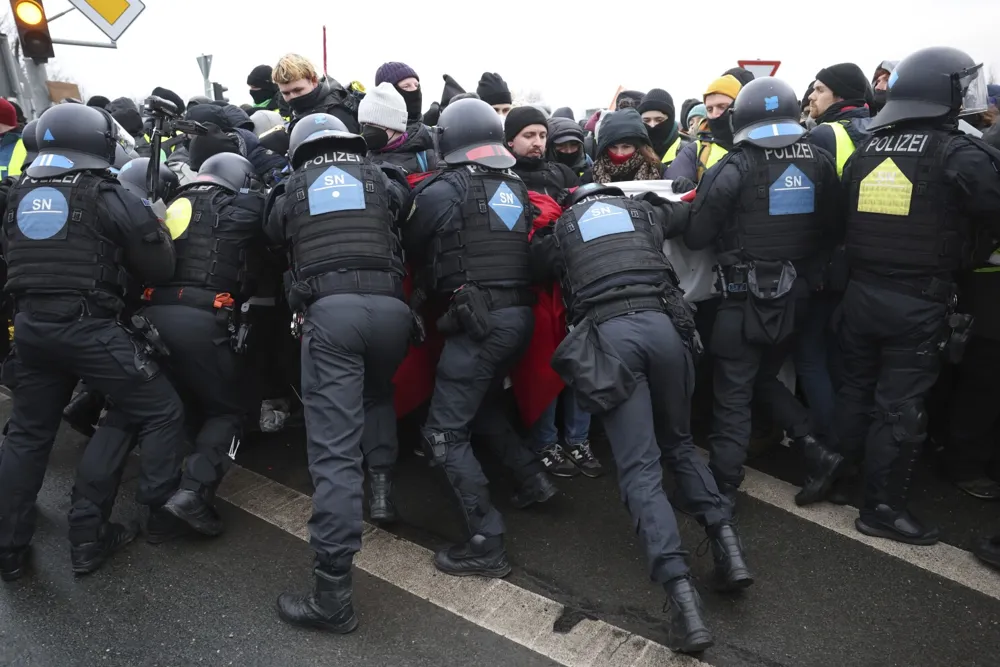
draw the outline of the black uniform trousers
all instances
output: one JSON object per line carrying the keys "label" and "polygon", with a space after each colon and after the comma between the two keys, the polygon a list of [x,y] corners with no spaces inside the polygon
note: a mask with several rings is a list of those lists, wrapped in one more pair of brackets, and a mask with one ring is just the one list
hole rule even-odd
{"label": "black uniform trousers", "polygon": [[938,343],[946,323],[947,304],[918,295],[920,288],[914,286],[915,293],[854,279],[849,284],[834,322],[840,338],[843,363],[842,387],[838,395],[836,414],[840,451],[848,461],[857,462],[865,456],[865,507],[872,509],[879,504],[887,504],[898,511],[904,509],[913,466],[927,437],[924,399],[938,378],[941,365]]}
{"label": "black uniform trousers", "polygon": [[955,388],[951,398],[950,436],[946,449],[951,476],[958,481],[969,481],[1000,473],[997,442],[997,428],[1000,423],[1000,347],[1000,341],[987,337],[974,335],[970,339],[961,363],[958,368]]}
{"label": "black uniform trousers", "polygon": [[230,447],[240,439],[246,407],[245,395],[248,385],[243,359],[232,351],[227,327],[228,311],[194,307],[185,305],[159,305],[146,308],[142,313],[155,325],[171,354],[164,364],[185,406],[186,426],[194,448],[185,461],[181,484],[181,489],[212,493],[218,486],[228,468]]}
{"label": "black uniform trousers", "polygon": [[309,468],[314,487],[312,516],[309,522],[311,544],[320,562],[335,570],[349,568],[353,555],[360,550],[363,525],[363,439],[367,433],[396,440],[393,377],[408,351],[413,321],[409,306],[391,296],[344,294],[323,297],[311,304],[306,312],[301,346],[302,388]]}
{"label": "black uniform trousers", "polygon": [[688,569],[675,515],[663,487],[662,458],[676,480],[682,509],[707,527],[731,518],[731,507],[727,498],[721,494],[709,469],[696,450],[690,428],[691,406],[695,377],[693,360],[668,316],[663,312],[647,311],[616,317],[598,325],[602,334],[612,343],[615,351],[632,372],[637,382],[636,389],[625,402],[600,416],[608,436],[616,464],[621,495],[645,550],[651,579],[661,584],[687,574]]}
{"label": "black uniform trousers", "polygon": [[177,488],[183,445],[182,403],[165,375],[160,373],[148,380],[137,368],[143,363],[129,334],[108,317],[79,316],[55,321],[51,315],[31,312],[31,305],[22,303],[15,318],[18,381],[7,438],[0,453],[0,550],[28,545],[35,527],[35,504],[63,412],[79,379],[110,399],[108,414],[87,445],[78,466],[69,516],[71,542],[80,543],[96,540],[100,526],[110,517],[126,458],[137,432],[141,455],[137,501],[154,507],[165,503]]}
{"label": "black uniform trousers", "polygon": [[[492,330],[484,341],[474,341],[464,332],[451,336],[446,340],[436,371],[435,387],[422,435],[425,450],[432,465],[442,470],[461,510],[469,536],[495,537],[504,534],[503,518],[490,502],[487,480],[469,442],[472,432],[494,435],[500,434],[503,407],[500,401],[504,379],[526,349],[533,331],[533,314],[530,307],[517,306],[491,311]],[[505,466],[521,481],[544,469],[521,439],[488,437],[488,443]]]}

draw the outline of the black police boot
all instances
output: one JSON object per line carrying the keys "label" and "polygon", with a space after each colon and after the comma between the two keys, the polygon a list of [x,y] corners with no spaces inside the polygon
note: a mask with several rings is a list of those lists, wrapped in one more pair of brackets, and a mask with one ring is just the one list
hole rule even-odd
{"label": "black police boot", "polygon": [[831,489],[828,499],[832,504],[844,506],[845,505],[858,505],[862,504],[862,480],[859,472],[856,466],[844,466],[838,478],[834,483]]}
{"label": "black police boot", "polygon": [[220,535],[224,529],[221,519],[213,506],[209,503],[204,494],[192,490],[180,489],[168,500],[163,509],[183,521],[200,534],[214,537]]}
{"label": "black police boot", "polygon": [[811,435],[807,435],[795,441],[803,462],[804,476],[804,483],[801,490],[795,495],[795,501],[797,505],[804,506],[824,500],[831,490],[844,463],[842,456],[825,448],[818,440]]}
{"label": "black police boot", "polygon": [[161,507],[151,509],[146,528],[146,542],[155,545],[161,544],[184,536],[193,533],[192,528],[186,523]]}
{"label": "black police boot", "polygon": [[455,576],[480,576],[494,578],[502,578],[508,575],[511,570],[503,544],[502,536],[488,538],[481,535],[476,535],[468,542],[436,552],[434,560],[435,567],[443,573]]}
{"label": "black police boot", "polygon": [[134,525],[127,526],[115,523],[105,523],[100,528],[97,541],[71,545],[71,561],[73,572],[78,575],[85,575],[97,571],[107,560],[110,556],[134,540],[138,532],[138,527]]}
{"label": "black police boot", "polygon": [[860,516],[855,522],[856,529],[860,532],[870,536],[883,538],[914,545],[926,546],[936,544],[940,538],[938,528],[925,526],[906,509],[897,510],[886,504],[879,504],[873,509],[863,509]]}
{"label": "black police boot", "polygon": [[514,494],[511,498],[511,502],[513,506],[519,509],[524,509],[534,504],[546,502],[556,495],[558,490],[554,483],[550,480],[545,472],[540,472],[528,478]]}
{"label": "black police boot", "polygon": [[62,414],[65,421],[76,431],[88,437],[93,436],[95,431],[94,425],[98,423],[105,403],[104,398],[101,394],[87,389],[78,393],[65,407]]}
{"label": "black police boot", "polygon": [[5,582],[12,582],[20,579],[23,575],[31,554],[30,546],[26,546],[6,551],[0,552],[0,579]]}
{"label": "black police boot", "polygon": [[990,538],[984,538],[972,549],[975,556],[985,563],[995,568],[1000,569],[1000,535],[996,535]]}
{"label": "black police boot", "polygon": [[396,508],[391,498],[392,486],[391,475],[386,472],[369,472],[371,491],[369,503],[371,520],[376,523],[383,524],[389,524],[395,522],[397,518]]}
{"label": "black police boot", "polygon": [[690,578],[686,576],[670,580],[664,586],[668,596],[663,611],[669,614],[669,647],[676,651],[689,654],[700,653],[711,647],[714,641],[702,618],[702,606],[701,599]]}
{"label": "black police boot", "polygon": [[346,634],[354,631],[358,626],[358,619],[354,611],[352,601],[352,575],[350,570],[343,572],[331,572],[316,566],[314,570],[315,586],[312,593],[302,595],[286,593],[280,595],[277,600],[277,609],[279,617],[287,623],[301,627],[319,629],[338,634]]}
{"label": "black police boot", "polygon": [[719,590],[727,592],[733,592],[745,589],[752,585],[754,581],[746,563],[740,538],[731,524],[726,522],[707,527],[706,531],[710,541],[715,567],[716,584]]}

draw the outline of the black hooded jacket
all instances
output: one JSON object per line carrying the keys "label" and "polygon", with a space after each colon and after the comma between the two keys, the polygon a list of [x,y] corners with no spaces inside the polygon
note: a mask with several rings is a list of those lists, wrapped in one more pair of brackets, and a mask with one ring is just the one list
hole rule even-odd
{"label": "black hooded jacket", "polygon": [[320,82],[313,91],[299,98],[290,100],[289,104],[292,109],[293,119],[288,129],[290,135],[293,125],[302,117],[316,113],[326,113],[334,116],[342,121],[350,132],[360,135],[360,126],[357,119],[357,105],[347,90],[336,81],[329,78]]}
{"label": "black hooded jacket", "polygon": [[440,160],[436,144],[434,131],[421,123],[413,123],[407,129],[407,139],[402,145],[392,151],[370,152],[368,157],[375,162],[394,165],[401,168],[408,174],[428,172],[437,170]]}
{"label": "black hooded jacket", "polygon": [[580,184],[578,175],[567,165],[544,158],[535,158],[516,156],[517,162],[512,169],[521,179],[525,184],[528,190],[549,196],[561,205],[568,189],[575,187]]}
{"label": "black hooded jacket", "polygon": [[[564,117],[551,116],[548,121],[548,139],[546,155],[549,160],[566,165],[578,175],[582,174],[589,164],[584,146],[585,142],[585,133],[582,127],[576,122]],[[557,153],[555,146],[558,141],[570,138],[580,143],[580,150],[575,154],[575,158],[571,163],[564,161],[564,154]]]}

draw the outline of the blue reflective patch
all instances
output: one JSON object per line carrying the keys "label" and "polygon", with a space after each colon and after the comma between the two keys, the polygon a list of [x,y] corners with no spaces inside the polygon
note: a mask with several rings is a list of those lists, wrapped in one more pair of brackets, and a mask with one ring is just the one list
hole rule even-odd
{"label": "blue reflective patch", "polygon": [[54,141],[54,137],[51,132],[51,130],[47,128],[43,138],[44,141]]}
{"label": "blue reflective patch", "polygon": [[132,161],[128,161],[119,171],[119,173],[123,172],[131,168],[132,164]]}
{"label": "blue reflective patch", "polygon": [[33,161],[32,166],[52,167],[68,169],[72,168],[74,166],[74,162],[68,158],[62,155],[51,153],[40,155]]}
{"label": "blue reflective patch", "polygon": [[108,169],[110,171],[112,175],[118,176],[120,174],[120,170],[116,168],[112,167]]}
{"label": "blue reflective patch", "polygon": [[894,70],[890,75],[887,82],[887,88],[891,89],[898,79],[898,70]]}
{"label": "blue reflective patch", "polygon": [[65,228],[68,217],[68,205],[65,196],[57,189],[46,187],[41,187],[33,190],[24,197],[18,206],[17,215],[17,224],[19,229],[27,238],[35,240],[43,240],[55,237]]}
{"label": "blue reflective patch", "polygon": [[523,212],[523,205],[509,187],[506,183],[501,183],[488,204],[509,230],[512,230],[520,218]]}
{"label": "blue reflective patch", "polygon": [[779,100],[778,96],[772,96],[764,98],[765,108],[766,111],[772,111],[778,108],[779,104]]}
{"label": "blue reflective patch", "polygon": [[811,180],[795,165],[790,165],[783,173],[769,188],[769,214],[773,216],[801,214],[810,214],[815,212],[815,187]]}
{"label": "blue reflective patch", "polygon": [[308,190],[309,215],[317,215],[348,210],[361,210],[365,208],[364,187],[360,180],[350,174],[335,166],[331,166],[322,173],[310,186]]}
{"label": "blue reflective patch", "polygon": [[318,116],[314,118],[314,124],[318,125],[327,123],[327,119],[322,115],[316,115]]}
{"label": "blue reflective patch", "polygon": [[795,123],[790,121],[786,121],[756,128],[748,133],[748,138],[753,139],[761,139],[779,136],[800,134],[804,133],[802,127]]}
{"label": "blue reflective patch", "polygon": [[593,203],[590,207],[578,220],[578,226],[584,242],[588,242],[594,239],[618,233],[635,232],[635,227],[628,212],[620,207],[598,201]]}

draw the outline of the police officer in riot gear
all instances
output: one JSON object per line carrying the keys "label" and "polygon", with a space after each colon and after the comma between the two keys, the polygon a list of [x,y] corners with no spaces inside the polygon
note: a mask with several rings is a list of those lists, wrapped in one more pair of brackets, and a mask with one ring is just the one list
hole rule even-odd
{"label": "police officer in riot gear", "polygon": [[[165,365],[186,404],[194,449],[185,462],[180,488],[161,510],[151,513],[146,538],[158,543],[184,530],[181,521],[203,535],[216,536],[222,532],[222,521],[210,503],[227,467],[229,451],[238,444],[247,407],[245,367],[240,330],[249,325],[242,307],[256,288],[255,280],[266,248],[262,225],[265,197],[250,162],[238,154],[222,153],[205,160],[194,183],[181,187],[168,209],[166,223],[174,241],[178,265],[173,276],[165,281],[148,284],[142,299],[149,305],[142,312],[156,326],[167,346],[175,351]],[[146,173],[142,158],[123,172]],[[161,165],[161,178],[175,183],[172,172]]]}
{"label": "police officer in riot gear", "polygon": [[801,505],[818,501],[829,488],[843,460],[812,437],[809,413],[777,377],[792,348],[794,332],[805,314],[811,287],[821,280],[824,261],[838,231],[838,178],[830,154],[803,141],[797,96],[788,84],[767,76],[744,85],[730,111],[736,149],[707,172],[692,207],[690,225],[683,238],[691,250],[715,245],[723,295],[709,344],[715,361],[713,381],[715,401],[710,447],[712,470],[720,487],[731,497],[742,482],[751,429],[751,403],[754,391],[793,440],[804,462],[805,482],[795,501]]}
{"label": "police officer in riot gear", "polygon": [[111,407],[80,460],[69,516],[72,567],[80,575],[97,570],[109,555],[135,537],[134,528],[108,522],[132,434],[138,431],[141,465],[137,501],[155,508],[166,502],[177,488],[183,435],[181,400],[149,354],[150,344],[125,328],[143,326],[143,321],[118,322],[125,301],[140,283],[167,280],[173,273],[176,259],[169,234],[147,203],[125,191],[109,174],[117,144],[116,126],[107,111],[81,105],[58,105],[44,112],[35,129],[41,150],[24,177],[10,193],[4,220],[3,250],[9,269],[5,290],[15,301],[15,342],[18,352],[18,379],[9,431],[0,460],[0,575],[9,580],[21,576],[35,524],[35,502],[64,407],[79,378],[110,399]]}
{"label": "police officer in riot gear", "polygon": [[[967,318],[957,317],[949,334],[949,318],[956,302],[955,271],[970,264],[974,225],[986,225],[993,238],[1000,238],[1000,154],[981,141],[956,130],[959,114],[980,112],[987,106],[983,67],[957,48],[934,47],[917,51],[901,61],[889,78],[889,100],[868,128],[874,134],[856,150],[844,169],[847,211],[846,246],[852,274],[841,307],[839,330],[843,355],[843,385],[838,396],[837,419],[842,454],[853,464],[864,458],[865,495],[856,528],[864,534],[920,545],[934,544],[939,538],[937,529],[925,525],[908,511],[909,490],[915,464],[927,437],[925,397],[936,380],[941,365],[939,353],[951,337],[966,337]],[[993,250],[986,244],[981,250],[987,255]]]}
{"label": "police officer in riot gear", "polygon": [[403,300],[403,265],[397,222],[408,189],[366,158],[367,147],[362,137],[348,132],[342,121],[328,114],[313,114],[299,119],[289,138],[292,175],[272,194],[265,223],[269,239],[289,249],[288,298],[302,325],[302,392],[307,432],[309,465],[315,488],[310,533],[316,556],[314,593],[303,595],[283,594],[278,601],[279,616],[288,623],[340,633],[352,632],[359,624],[352,605],[351,563],[362,542],[363,441],[396,441],[392,378],[407,352],[414,323],[412,313]]}
{"label": "police officer in riot gear", "polygon": [[528,233],[531,226],[528,190],[511,170],[516,160],[503,145],[504,133],[501,117],[482,100],[466,99],[451,103],[439,117],[440,149],[448,168],[424,182],[412,198],[403,238],[411,263],[423,267],[421,284],[436,300],[449,303],[447,311],[437,327],[448,336],[437,367],[435,388],[422,434],[423,447],[431,466],[442,472],[464,515],[469,541],[436,553],[435,566],[447,574],[504,577],[510,570],[503,543],[504,525],[501,516],[490,502],[486,479],[469,443],[471,432],[483,433],[521,485],[512,502],[520,508],[549,499],[557,492],[542,467],[513,430],[500,402],[504,378],[528,345],[533,325],[531,305]]}
{"label": "police officer in riot gear", "polygon": [[[538,231],[532,239],[532,266],[537,277],[560,280],[573,329],[553,360],[553,368],[561,369],[563,356],[576,360],[566,380],[583,404],[593,402],[591,409],[601,415],[619,471],[621,494],[646,551],[652,580],[665,586],[671,609],[671,632],[678,651],[699,652],[711,646],[712,638],[701,618],[701,600],[690,579],[674,513],[664,490],[660,460],[663,455],[679,486],[686,508],[707,530],[714,554],[718,584],[725,590],[741,590],[753,583],[731,520],[731,503],[719,490],[709,470],[696,451],[690,429],[691,402],[694,382],[694,352],[701,351],[692,314],[662,249],[664,239],[685,229],[690,208],[647,193],[642,200],[627,197],[616,187],[587,184],[568,197],[566,212],[553,224]],[[633,380],[632,387],[622,387],[615,397],[587,395],[590,387],[603,386],[600,378],[585,378],[587,354],[578,354],[578,342],[601,337],[594,354],[610,345]]]}

